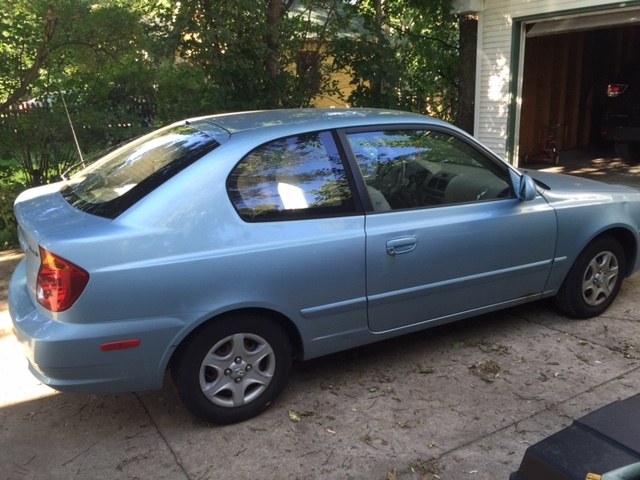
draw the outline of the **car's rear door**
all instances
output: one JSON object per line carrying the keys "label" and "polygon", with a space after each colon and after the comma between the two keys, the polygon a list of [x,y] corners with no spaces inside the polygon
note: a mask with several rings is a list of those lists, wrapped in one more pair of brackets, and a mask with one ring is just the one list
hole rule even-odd
{"label": "car's rear door", "polygon": [[556,215],[541,196],[529,202],[515,198],[506,167],[451,132],[408,129],[349,133],[346,137],[362,171],[375,210],[366,217],[366,252],[368,319],[371,331],[380,332],[428,321],[435,321],[540,294],[543,290],[552,264],[556,240]]}

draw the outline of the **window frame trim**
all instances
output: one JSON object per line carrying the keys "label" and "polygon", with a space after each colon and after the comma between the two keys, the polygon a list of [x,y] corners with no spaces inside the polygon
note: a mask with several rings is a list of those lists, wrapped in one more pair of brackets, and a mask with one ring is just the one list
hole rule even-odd
{"label": "window frame trim", "polygon": [[[359,192],[356,187],[352,167],[345,154],[344,148],[336,133],[336,129],[320,129],[294,133],[273,138],[254,147],[243,155],[233,166],[230,170],[225,181],[225,189],[228,198],[239,219],[246,223],[266,223],[324,219],[329,218],[337,218],[364,215],[364,210]],[[294,209],[277,211],[272,214],[262,215],[251,218],[243,214],[238,208],[230,192],[233,179],[233,174],[237,167],[252,153],[259,149],[276,142],[306,135],[313,135],[315,134],[321,135],[325,134],[330,137],[331,143],[339,158],[351,193],[352,210],[346,212],[344,207],[318,207],[303,209]]]}
{"label": "window frame trim", "polygon": [[347,136],[360,133],[370,133],[378,131],[421,130],[432,131],[447,134],[461,141],[474,150],[480,153],[503,171],[510,189],[510,196],[503,199],[490,199],[485,201],[502,200],[512,198],[516,198],[514,186],[509,171],[509,165],[496,154],[482,144],[451,128],[441,125],[430,125],[419,123],[405,123],[407,124],[377,125],[370,125],[337,129],[337,133],[352,171],[357,172],[353,176],[358,189],[358,193],[366,214],[385,214],[415,210],[435,208],[444,208],[450,206],[456,206],[461,204],[427,206],[410,209],[402,209],[386,211],[375,211],[367,190],[367,186],[352,148]]}

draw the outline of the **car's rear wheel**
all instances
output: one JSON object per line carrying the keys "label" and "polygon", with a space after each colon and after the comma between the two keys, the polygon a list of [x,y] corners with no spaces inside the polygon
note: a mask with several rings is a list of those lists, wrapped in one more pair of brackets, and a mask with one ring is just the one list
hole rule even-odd
{"label": "car's rear wheel", "polygon": [[619,242],[613,237],[607,236],[595,240],[584,249],[578,257],[569,272],[556,298],[559,308],[565,313],[576,318],[588,318],[600,315],[608,308],[615,299],[620,289],[625,271],[625,257],[623,249]]}
{"label": "car's rear wheel", "polygon": [[246,420],[262,412],[277,397],[284,387],[291,369],[292,359],[291,343],[285,330],[276,322],[267,317],[254,314],[229,315],[204,326],[180,350],[179,355],[172,368],[172,377],[182,403],[194,415],[206,421],[217,424],[227,424]]}

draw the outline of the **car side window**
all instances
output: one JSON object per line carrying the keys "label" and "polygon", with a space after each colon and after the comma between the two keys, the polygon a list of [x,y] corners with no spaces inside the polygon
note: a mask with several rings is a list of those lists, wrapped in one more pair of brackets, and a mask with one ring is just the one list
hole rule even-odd
{"label": "car side window", "polygon": [[375,211],[396,210],[440,206],[500,199],[512,196],[508,171],[462,140],[445,132],[428,130],[391,130],[385,131],[346,134],[363,176]]}
{"label": "car side window", "polygon": [[248,221],[299,219],[348,214],[355,211],[355,203],[343,164],[332,136],[328,131],[295,136],[277,140],[264,145],[256,149],[243,158],[233,170],[227,182],[227,188],[231,201],[241,217]]}

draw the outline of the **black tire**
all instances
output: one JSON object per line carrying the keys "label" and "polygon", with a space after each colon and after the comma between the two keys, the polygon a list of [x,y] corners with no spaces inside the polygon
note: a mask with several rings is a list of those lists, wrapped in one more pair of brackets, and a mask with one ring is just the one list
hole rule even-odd
{"label": "black tire", "polygon": [[600,315],[608,308],[615,299],[620,289],[625,274],[626,261],[623,249],[619,242],[614,238],[609,236],[604,236],[595,240],[584,249],[573,264],[556,297],[556,302],[559,308],[566,314],[575,318],[584,319]]}
{"label": "black tire", "polygon": [[216,424],[228,424],[246,420],[257,415],[270,405],[281,392],[286,384],[292,365],[292,349],[290,340],[286,332],[278,323],[267,317],[254,314],[240,314],[227,316],[211,322],[196,332],[180,350],[171,370],[173,381],[183,405],[194,415],[208,422]]}
{"label": "black tire", "polygon": [[640,142],[615,142],[615,149],[618,156],[627,162],[632,163],[640,163]]}

